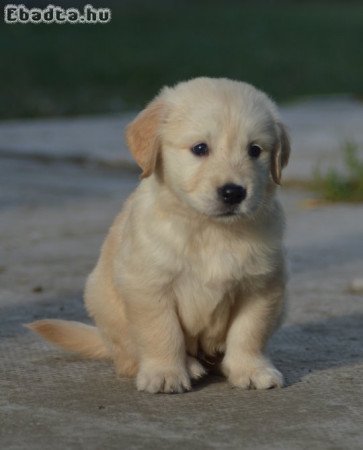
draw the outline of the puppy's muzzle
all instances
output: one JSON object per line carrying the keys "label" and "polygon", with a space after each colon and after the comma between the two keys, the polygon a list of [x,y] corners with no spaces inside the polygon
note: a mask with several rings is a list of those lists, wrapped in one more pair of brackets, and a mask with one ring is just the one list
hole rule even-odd
{"label": "puppy's muzzle", "polygon": [[235,206],[241,203],[246,197],[246,189],[242,186],[231,183],[228,183],[217,189],[218,196],[222,200],[224,204],[231,206]]}

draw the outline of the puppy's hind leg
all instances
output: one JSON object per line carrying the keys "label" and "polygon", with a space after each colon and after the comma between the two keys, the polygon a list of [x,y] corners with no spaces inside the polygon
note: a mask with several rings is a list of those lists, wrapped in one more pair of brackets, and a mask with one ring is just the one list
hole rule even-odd
{"label": "puppy's hind leg", "polygon": [[107,270],[102,270],[103,266],[99,264],[89,277],[86,284],[85,295],[85,304],[90,316],[93,318],[105,342],[108,342],[109,351],[115,367],[116,373],[120,376],[132,377],[136,375],[137,371],[137,361],[135,353],[135,347],[130,339],[128,323],[125,315],[125,311],[123,299],[121,295],[115,288]]}
{"label": "puppy's hind leg", "polygon": [[115,368],[117,375],[121,377],[129,377],[131,378],[136,376],[138,368],[138,364],[136,359],[132,357],[128,354],[120,347],[113,346],[112,356]]}

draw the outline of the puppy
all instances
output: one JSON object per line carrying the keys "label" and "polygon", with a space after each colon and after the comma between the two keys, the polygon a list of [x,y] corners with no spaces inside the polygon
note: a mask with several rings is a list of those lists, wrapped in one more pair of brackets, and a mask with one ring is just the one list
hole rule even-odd
{"label": "puppy", "polygon": [[225,79],[199,78],[166,88],[127,126],[126,137],[131,153],[142,170],[141,182],[113,224],[103,245],[98,263],[88,279],[85,290],[85,305],[96,326],[58,320],[41,320],[27,325],[53,343],[87,357],[113,359],[118,375],[136,377],[136,389],[152,393],[188,391],[191,387],[191,379],[199,378],[206,372],[202,362],[219,357],[221,370],[234,387],[264,389],[283,386],[283,377],[263,353],[269,337],[279,324],[284,308],[285,286],[285,271],[282,245],[283,213],[275,197],[276,184],[280,184],[281,171],[288,161],[290,149],[288,137],[273,103],[266,95],[249,84]]}

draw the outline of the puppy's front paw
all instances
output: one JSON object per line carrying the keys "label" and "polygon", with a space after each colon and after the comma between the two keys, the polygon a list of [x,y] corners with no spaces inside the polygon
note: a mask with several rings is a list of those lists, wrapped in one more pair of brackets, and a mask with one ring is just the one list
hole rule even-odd
{"label": "puppy's front paw", "polygon": [[167,368],[159,366],[158,368],[155,363],[153,364],[142,365],[136,377],[136,386],[139,391],[145,391],[151,393],[181,393],[190,390],[191,387],[190,378],[184,367],[171,367]]}
{"label": "puppy's front paw", "polygon": [[229,381],[233,386],[245,389],[269,389],[283,386],[283,376],[265,357],[258,357],[254,358],[248,357],[249,358],[242,359],[237,363],[230,364],[226,363],[223,364],[223,369],[228,378]]}

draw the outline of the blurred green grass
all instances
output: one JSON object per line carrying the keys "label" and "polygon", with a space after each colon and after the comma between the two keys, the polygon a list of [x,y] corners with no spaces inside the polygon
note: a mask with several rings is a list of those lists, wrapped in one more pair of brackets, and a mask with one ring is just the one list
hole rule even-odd
{"label": "blurred green grass", "polygon": [[353,143],[347,142],[342,149],[342,154],[345,170],[344,174],[334,168],[330,168],[326,173],[322,173],[319,167],[316,169],[312,179],[307,187],[318,193],[321,199],[330,202],[359,202],[363,201],[363,161],[358,157],[359,148]]}
{"label": "blurred green grass", "polygon": [[138,108],[152,97],[162,85],[201,75],[222,76],[248,81],[266,91],[277,100],[288,100],[303,95],[343,93],[363,94],[363,3],[346,2],[332,3],[270,2],[197,2],[190,3],[160,2],[113,4],[112,9],[113,17],[110,24],[100,25],[0,25],[0,117],[4,118],[98,113]]}

